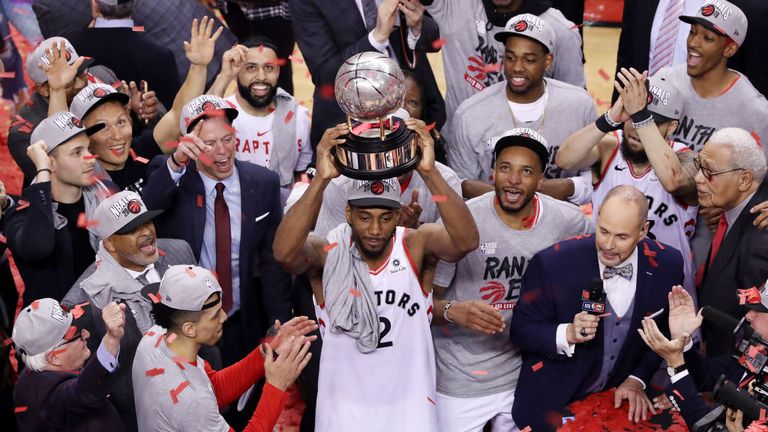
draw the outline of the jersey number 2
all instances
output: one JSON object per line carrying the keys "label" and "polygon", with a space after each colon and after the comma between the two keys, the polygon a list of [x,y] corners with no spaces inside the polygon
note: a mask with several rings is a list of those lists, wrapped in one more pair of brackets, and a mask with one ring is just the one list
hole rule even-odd
{"label": "jersey number 2", "polygon": [[384,348],[393,346],[393,342],[389,341],[390,342],[384,342],[383,340],[386,335],[390,332],[391,328],[391,323],[388,318],[380,317],[379,320],[384,326],[383,330],[380,330],[379,341],[377,348]]}

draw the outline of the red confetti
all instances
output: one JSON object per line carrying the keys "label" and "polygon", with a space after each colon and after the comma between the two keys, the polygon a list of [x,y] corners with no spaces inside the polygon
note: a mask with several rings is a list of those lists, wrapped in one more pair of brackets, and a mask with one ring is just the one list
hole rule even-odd
{"label": "red confetti", "polygon": [[334,243],[326,244],[323,248],[326,253],[338,246],[338,243],[336,242],[332,242]]}
{"label": "red confetti", "polygon": [[196,277],[196,273],[189,267],[188,267],[185,269],[187,273],[191,278],[195,278]]}
{"label": "red confetti", "polygon": [[596,316],[599,318],[610,316],[612,314],[609,312],[606,313],[598,315]]}
{"label": "red confetti", "polygon": [[32,132],[32,128],[30,125],[26,124],[25,124],[18,129],[18,132],[26,134],[30,134]]}
{"label": "red confetti", "polygon": [[88,305],[91,301],[86,301],[86,302],[79,304],[75,305],[73,309],[70,311],[72,314],[74,319],[79,319],[85,312],[83,308],[83,307]]}
{"label": "red confetti", "polygon": [[273,63],[276,64],[278,66],[284,66],[287,64],[287,60],[283,58],[279,58]]}
{"label": "red confetti", "polygon": [[153,331],[148,331],[143,335],[147,336],[151,336],[150,337],[155,335],[155,332]]}
{"label": "red confetti", "polygon": [[286,116],[284,120],[285,123],[288,124],[290,122],[294,115],[294,111],[289,111],[289,112]]}
{"label": "red confetti", "polygon": [[359,124],[353,128],[352,133],[359,136],[360,135],[364,132],[372,128],[372,124],[370,123],[361,123]]}
{"label": "red confetti", "polygon": [[37,310],[39,307],[39,300],[36,300],[31,303],[31,306],[33,310]]}
{"label": "red confetti", "polygon": [[484,376],[488,375],[488,371],[486,370],[476,370],[472,371],[472,374],[477,375]]}
{"label": "red confetti", "polygon": [[13,341],[11,337],[9,337],[4,340],[3,341],[3,345],[6,346],[7,346],[14,342]]}
{"label": "red confetti", "polygon": [[444,38],[440,38],[440,39],[435,40],[432,44],[433,49],[438,50],[442,48],[445,44],[448,41]]}
{"label": "red confetti", "polygon": [[492,63],[490,64],[485,64],[483,67],[483,71],[486,73],[492,73],[499,72],[503,66],[499,63]]}
{"label": "red confetti", "polygon": [[659,267],[659,265],[657,261],[652,257],[649,257],[648,260],[650,265],[655,268]]}
{"label": "red confetti", "polygon": [[756,304],[760,303],[760,293],[757,287],[753,287],[746,289],[738,289],[738,295],[740,300],[739,303],[740,305],[749,304]]}
{"label": "red confetti", "polygon": [[123,85],[122,81],[119,80],[114,82],[111,85],[113,88],[118,89]]}
{"label": "red confetti", "polygon": [[538,372],[543,366],[543,361],[539,361],[539,362],[531,366],[531,368],[533,371],[534,372]]}
{"label": "red confetti", "polygon": [[178,402],[178,395],[189,385],[189,381],[184,381],[175,389],[170,390],[170,394],[173,404],[179,403]]}
{"label": "red confetti", "polygon": [[185,369],[184,364],[186,361],[185,359],[177,355],[173,357],[173,359],[174,363],[182,370],[184,370]]}
{"label": "red confetti", "polygon": [[432,201],[436,203],[448,202],[448,197],[445,195],[433,195],[432,197]]}
{"label": "red confetti", "polygon": [[351,295],[357,298],[358,298],[361,296],[361,292],[354,288],[350,288],[349,292],[350,292]]}
{"label": "red confetti", "polygon": [[15,407],[14,412],[17,413],[22,413],[27,411],[28,410],[28,406],[18,406],[20,407]]}
{"label": "red confetti", "polygon": [[762,146],[761,140],[760,137],[754,130],[750,132],[752,136],[756,141],[761,148]]}
{"label": "red confetti", "polygon": [[141,163],[146,164],[150,161],[149,160],[136,154],[133,148],[132,147],[129,151],[130,155],[134,161]]}
{"label": "red confetti", "polygon": [[330,84],[324,84],[319,87],[319,94],[320,98],[327,100],[333,100],[335,97],[335,93],[334,86]]}
{"label": "red confetti", "polygon": [[575,24],[568,29],[571,30],[583,27],[584,26],[583,22],[582,24]]}
{"label": "red confetti", "polygon": [[86,214],[83,212],[81,212],[78,217],[77,224],[78,227],[85,229],[87,229],[91,227],[97,226],[99,222],[98,220],[88,220]]}
{"label": "red confetti", "polygon": [[149,377],[152,377],[160,375],[164,373],[164,369],[162,368],[154,368],[146,371],[145,370],[145,375]]}
{"label": "red confetti", "polygon": [[560,247],[560,243],[556,243],[555,245],[554,243],[554,249],[555,251],[559,251]]}
{"label": "red confetti", "polygon": [[198,195],[197,198],[197,207],[202,208],[203,206],[203,197],[202,195]]}
{"label": "red confetti", "polygon": [[303,64],[304,62],[304,60],[299,57],[293,55],[289,55],[290,62],[291,61],[299,64]]}
{"label": "red confetti", "polygon": [[763,408],[761,408],[759,414],[759,421],[761,422],[765,420],[766,416],[766,410]]}
{"label": "red confetti", "polygon": [[0,79],[11,79],[15,78],[16,75],[15,72],[3,72],[1,73],[0,74]]}
{"label": "red confetti", "polygon": [[77,327],[73,325],[71,325],[68,329],[64,337],[65,340],[69,340],[72,339],[77,331]]}
{"label": "red confetti", "polygon": [[55,355],[59,355],[65,352],[66,352],[67,348],[66,347],[58,350],[51,351],[51,354]]}
{"label": "red confetti", "polygon": [[229,125],[225,125],[224,128],[226,130],[231,133],[236,134],[237,132],[237,130],[233,127]]}
{"label": "red confetti", "polygon": [[208,166],[212,165],[213,161],[210,156],[207,155],[203,153],[202,152],[199,156],[198,154],[198,159],[204,166]]}
{"label": "red confetti", "polygon": [[159,296],[154,293],[148,293],[148,295],[153,303],[156,304],[160,303],[161,299],[160,300]]}
{"label": "red confetti", "polygon": [[133,31],[136,32],[144,32],[144,26],[133,26]]}
{"label": "red confetti", "polygon": [[686,400],[685,399],[679,392],[678,390],[674,389],[673,388],[673,393],[682,401]]}
{"label": "red confetti", "polygon": [[171,335],[166,335],[166,343],[168,344],[173,343],[173,341],[177,338],[177,334],[173,333],[169,334]]}
{"label": "red confetti", "polygon": [[20,211],[28,207],[29,207],[30,203],[27,201],[19,199],[16,209],[16,211]]}
{"label": "red confetti", "polygon": [[600,76],[603,80],[608,81],[610,80],[610,76],[605,70],[601,68],[598,72]]}
{"label": "red confetti", "polygon": [[159,335],[154,345],[155,349],[156,348],[160,345],[161,340],[162,342],[163,334]]}
{"label": "red confetti", "polygon": [[166,141],[164,144],[165,147],[170,148],[174,148],[178,147],[179,143],[176,141]]}
{"label": "red confetti", "polygon": [[532,430],[530,426],[527,426],[524,428],[519,432],[531,432]]}
{"label": "red confetti", "polygon": [[98,158],[98,155],[94,154],[92,155],[87,155],[83,156],[84,161],[85,160],[89,160],[96,159]]}
{"label": "red confetti", "polygon": [[432,124],[427,125],[425,130],[428,132],[436,127],[436,122],[430,123]]}
{"label": "red confetti", "polygon": [[436,402],[431,398],[428,396],[427,395],[427,399],[432,405],[436,406]]}
{"label": "red confetti", "polygon": [[657,245],[662,251],[666,249],[665,248],[662,243],[661,244],[658,240],[654,240]]}
{"label": "red confetti", "polygon": [[157,248],[158,254],[160,256],[164,256],[166,255],[165,251],[159,248]]}

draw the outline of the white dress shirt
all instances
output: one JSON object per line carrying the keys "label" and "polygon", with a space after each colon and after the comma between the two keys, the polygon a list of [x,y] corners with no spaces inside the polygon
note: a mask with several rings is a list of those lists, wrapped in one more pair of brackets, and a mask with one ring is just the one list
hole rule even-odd
{"label": "white dress shirt", "polygon": [[[638,253],[636,247],[632,254],[624,261],[614,267],[621,267],[628,264],[632,264],[633,272],[631,279],[627,280],[622,277],[617,275],[609,279],[603,281],[603,285],[607,300],[619,318],[624,316],[628,310],[636,291],[638,264]],[[566,335],[567,327],[572,323],[563,323],[558,326],[556,333],[556,346],[559,353],[567,355],[568,357],[572,356],[575,350],[575,344],[568,344]],[[598,258],[599,272],[601,277],[606,267]]]}
{"label": "white dress shirt", "polygon": [[148,283],[157,283],[161,282],[161,278],[158,272],[154,266],[154,264],[150,264],[141,271],[135,271],[125,268],[125,270],[133,279],[137,279],[139,276],[144,275]]}

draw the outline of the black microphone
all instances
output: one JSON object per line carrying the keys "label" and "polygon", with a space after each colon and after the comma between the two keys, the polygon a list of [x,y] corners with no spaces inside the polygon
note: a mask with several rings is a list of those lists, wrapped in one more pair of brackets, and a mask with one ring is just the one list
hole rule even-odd
{"label": "black microphone", "polygon": [[744,331],[744,339],[750,339],[754,331],[748,324],[742,322],[745,318],[739,320],[717,309],[710,306],[704,306],[702,309],[702,316],[706,321],[715,327],[722,330],[728,331],[735,334],[739,330]]}
{"label": "black microphone", "polygon": [[713,391],[713,396],[716,401],[727,407],[738,409],[742,411],[745,418],[754,420],[760,418],[760,411],[766,409],[765,405],[757,401],[750,396],[747,391],[742,391],[732,382],[726,379],[725,375],[721,375]]}
{"label": "black microphone", "polygon": [[601,278],[594,278],[588,290],[584,290],[582,293],[582,310],[594,315],[600,315],[605,313],[606,295],[604,291],[603,282]]}

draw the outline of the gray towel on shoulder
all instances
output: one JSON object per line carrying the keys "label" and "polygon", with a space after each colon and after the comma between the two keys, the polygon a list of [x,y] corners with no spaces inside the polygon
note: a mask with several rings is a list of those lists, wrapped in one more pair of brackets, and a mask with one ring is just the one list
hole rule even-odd
{"label": "gray towel on shoulder", "polygon": [[338,243],[327,254],[323,274],[323,290],[326,310],[330,319],[330,331],[340,331],[357,340],[357,348],[362,353],[369,353],[375,350],[379,341],[379,321],[376,302],[370,277],[368,264],[363,260],[357,248],[351,240],[352,233],[349,225],[345,223],[330,231],[327,237],[329,244]]}

